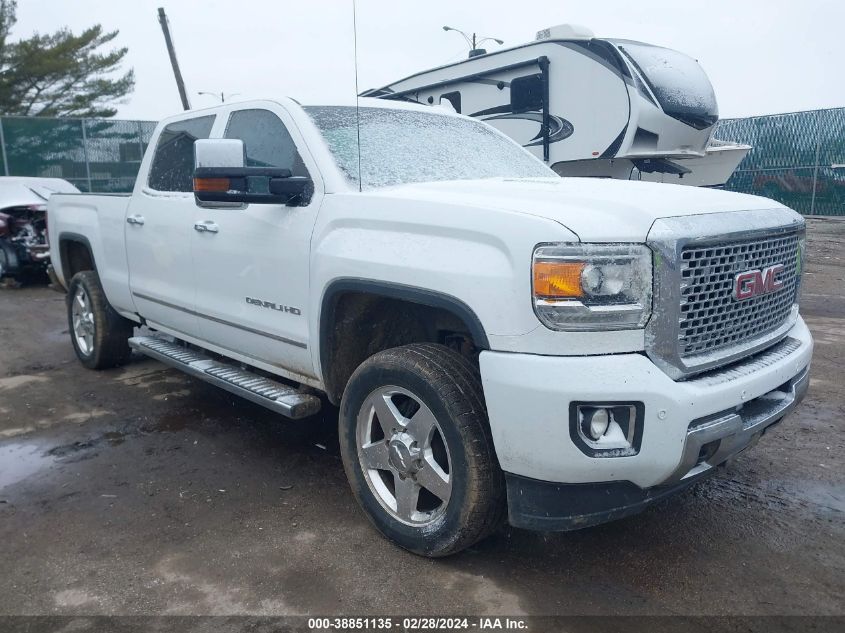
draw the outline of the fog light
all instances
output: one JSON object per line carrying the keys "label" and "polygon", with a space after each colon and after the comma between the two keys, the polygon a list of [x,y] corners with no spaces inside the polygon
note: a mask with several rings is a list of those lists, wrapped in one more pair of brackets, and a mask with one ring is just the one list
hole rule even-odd
{"label": "fog light", "polygon": [[593,457],[622,457],[636,455],[639,451],[643,431],[644,407],[641,402],[572,402],[570,406],[570,434],[573,441],[582,452]]}
{"label": "fog light", "polygon": [[607,408],[597,408],[590,411],[582,411],[582,424],[589,435],[594,440],[599,440],[607,431],[611,420],[611,416]]}

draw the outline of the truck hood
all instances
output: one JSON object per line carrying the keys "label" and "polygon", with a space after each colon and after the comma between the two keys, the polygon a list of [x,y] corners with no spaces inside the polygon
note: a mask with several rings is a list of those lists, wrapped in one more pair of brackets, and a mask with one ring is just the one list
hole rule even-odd
{"label": "truck hood", "polygon": [[70,192],[79,193],[78,189],[65,180],[53,178],[3,177],[0,177],[0,210],[15,207],[35,205],[45,205],[52,193],[63,192]]}
{"label": "truck hood", "polygon": [[495,179],[417,183],[376,190],[368,193],[374,195],[511,211],[547,218],[563,225],[585,242],[644,242],[655,219],[662,218],[750,210],[764,210],[784,207],[775,201],[760,197],[718,190],[671,184],[591,178],[555,178],[533,179]]}

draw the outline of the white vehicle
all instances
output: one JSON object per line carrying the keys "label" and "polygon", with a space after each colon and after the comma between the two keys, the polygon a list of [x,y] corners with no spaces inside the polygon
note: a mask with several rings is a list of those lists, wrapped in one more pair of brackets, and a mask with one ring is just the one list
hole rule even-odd
{"label": "white vehicle", "polygon": [[[356,106],[306,106],[286,99],[232,104],[181,114],[159,123],[131,195],[58,195],[50,200],[52,261],[67,290],[71,341],[82,364],[96,370],[125,363],[134,349],[294,419],[315,414],[324,400],[340,406],[338,438],[352,490],[374,525],[397,544],[419,554],[441,557],[469,546],[495,529],[506,511],[511,525],[544,530],[571,530],[632,514],[660,497],[690,485],[754,442],[797,405],[807,389],[813,342],[797,311],[805,230],[802,217],[772,200],[719,191],[650,183],[558,177],[531,154],[484,122],[422,106],[365,98]],[[132,336],[139,324],[158,333]]]}
{"label": "white vehicle", "polygon": [[562,25],[539,31],[534,42],[470,57],[466,60],[420,72],[363,94],[369,96],[427,104],[448,104],[458,112],[484,120],[511,137],[543,160],[559,175],[647,180],[710,187],[723,185],[749,151],[751,146],[709,142],[719,114],[716,99],[710,80],[697,61],[680,52],[635,41],[596,38],[590,30],[574,25]]}
{"label": "white vehicle", "polygon": [[10,280],[14,285],[22,279],[45,276],[49,261],[49,252],[46,211],[48,198],[55,192],[80,192],[68,181],[57,178],[27,177],[0,177],[0,282],[5,284]]}

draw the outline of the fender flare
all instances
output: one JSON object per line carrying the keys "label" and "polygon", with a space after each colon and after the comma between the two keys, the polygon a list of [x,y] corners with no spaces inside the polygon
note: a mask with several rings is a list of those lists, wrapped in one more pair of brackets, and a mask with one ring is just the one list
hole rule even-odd
{"label": "fender flare", "polygon": [[[320,372],[325,383],[329,373],[326,369],[332,361],[329,357],[331,346],[331,327],[334,323],[334,316],[338,299],[343,293],[353,292],[401,300],[436,308],[444,309],[452,313],[466,324],[476,346],[484,350],[491,349],[485,329],[475,312],[465,303],[456,297],[433,290],[390,282],[353,278],[340,278],[332,281],[325,288],[320,306],[319,321],[319,348]],[[325,384],[326,391],[329,395],[336,389],[335,385]]]}
{"label": "fender flare", "polygon": [[88,238],[84,235],[72,232],[61,232],[58,237],[58,245],[61,265],[62,269],[61,271],[67,285],[71,281],[67,277],[67,273],[69,266],[66,244],[70,243],[78,243],[83,245],[88,252],[91,260],[94,271],[97,272],[96,262],[93,249]]}

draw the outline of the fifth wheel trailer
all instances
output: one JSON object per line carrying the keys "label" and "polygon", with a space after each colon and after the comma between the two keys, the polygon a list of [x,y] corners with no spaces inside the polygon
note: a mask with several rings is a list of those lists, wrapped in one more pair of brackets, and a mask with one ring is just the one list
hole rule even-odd
{"label": "fifth wheel trailer", "polygon": [[424,71],[362,94],[369,96],[451,107],[459,113],[482,119],[523,145],[562,176],[585,176],[649,180],[703,186],[722,186],[751,147],[710,141],[718,116],[716,97],[708,77],[697,61],[678,51],[629,40],[596,38],[590,30],[570,24],[540,30],[534,42],[475,56],[459,62]]}

